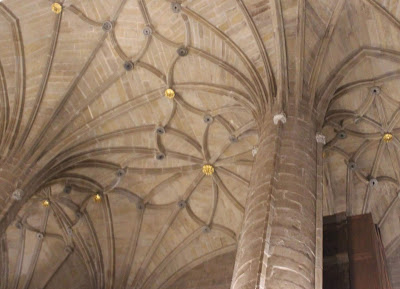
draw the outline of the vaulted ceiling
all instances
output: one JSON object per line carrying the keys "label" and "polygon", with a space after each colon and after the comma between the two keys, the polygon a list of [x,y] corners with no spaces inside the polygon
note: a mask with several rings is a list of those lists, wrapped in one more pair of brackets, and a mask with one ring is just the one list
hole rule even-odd
{"label": "vaulted ceiling", "polygon": [[[241,225],[254,156],[257,152],[258,133],[264,114],[289,105],[314,106],[328,141],[324,151],[324,214],[331,214],[343,211],[353,214],[372,212],[374,219],[380,226],[387,252],[395,252],[400,243],[399,159],[400,147],[399,77],[400,47],[400,5],[399,1],[355,0],[326,1],[208,0],[167,1],[160,0],[64,0],[60,14],[52,12],[53,1],[43,0],[30,1],[4,0],[0,5],[0,218],[6,232],[1,239],[0,288],[69,288],[169,288],[183,275],[204,262],[235,251]],[[208,175],[203,172],[204,165],[212,165],[213,174]],[[389,143],[381,139],[386,132],[394,137]],[[164,96],[169,87],[175,95]],[[370,179],[377,179],[377,185],[370,185]]]}

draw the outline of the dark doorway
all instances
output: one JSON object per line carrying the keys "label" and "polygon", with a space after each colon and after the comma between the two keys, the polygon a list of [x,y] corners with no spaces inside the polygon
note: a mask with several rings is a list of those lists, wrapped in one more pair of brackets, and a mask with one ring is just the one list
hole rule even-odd
{"label": "dark doorway", "polygon": [[343,213],[324,218],[324,289],[391,289],[391,287],[386,268],[385,254],[380,235],[379,230],[374,224],[371,214],[348,217]]}

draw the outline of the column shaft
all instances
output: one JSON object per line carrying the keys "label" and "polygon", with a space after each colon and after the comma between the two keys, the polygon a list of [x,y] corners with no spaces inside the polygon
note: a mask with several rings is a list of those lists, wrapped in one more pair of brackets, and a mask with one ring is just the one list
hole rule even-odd
{"label": "column shaft", "polygon": [[232,284],[231,289],[253,289],[257,288],[276,289],[290,289],[294,288],[315,289],[316,223],[317,183],[317,144],[315,140],[315,127],[312,121],[307,121],[299,117],[289,117],[286,124],[279,123],[277,127],[270,120],[266,121],[261,133],[258,151],[253,169],[249,195],[246,202],[245,217],[239,242]]}

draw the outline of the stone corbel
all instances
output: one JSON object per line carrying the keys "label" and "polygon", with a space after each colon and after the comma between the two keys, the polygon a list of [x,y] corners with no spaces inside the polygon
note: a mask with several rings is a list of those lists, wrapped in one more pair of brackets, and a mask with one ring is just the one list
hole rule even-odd
{"label": "stone corbel", "polygon": [[320,133],[316,133],[316,142],[324,145],[326,144],[326,137],[322,134]]}
{"label": "stone corbel", "polygon": [[20,189],[16,189],[12,194],[12,199],[16,201],[20,201],[22,198],[24,194],[24,192]]}
{"label": "stone corbel", "polygon": [[285,124],[287,120],[285,113],[282,112],[273,116],[273,121],[276,126],[279,122],[282,122],[282,124]]}

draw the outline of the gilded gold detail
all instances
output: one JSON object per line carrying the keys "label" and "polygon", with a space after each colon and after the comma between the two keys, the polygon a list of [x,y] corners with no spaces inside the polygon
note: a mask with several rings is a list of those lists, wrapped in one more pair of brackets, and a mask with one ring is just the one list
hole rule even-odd
{"label": "gilded gold detail", "polygon": [[97,202],[101,202],[102,197],[101,196],[100,194],[96,194],[94,197],[94,201]]}
{"label": "gilded gold detail", "polygon": [[213,171],[215,171],[213,166],[211,165],[206,164],[208,165],[203,165],[202,171],[205,175],[210,176],[215,172]]}
{"label": "gilded gold detail", "polygon": [[172,89],[169,88],[165,90],[165,97],[167,97],[169,99],[173,99],[175,96],[175,91]]}
{"label": "gilded gold detail", "polygon": [[394,136],[390,133],[385,133],[383,137],[384,142],[388,143],[392,141],[393,137]]}
{"label": "gilded gold detail", "polygon": [[48,207],[50,204],[49,200],[45,199],[47,200],[43,200],[42,203],[42,204],[44,207]]}
{"label": "gilded gold detail", "polygon": [[62,6],[61,4],[56,2],[57,3],[53,3],[51,6],[52,11],[56,14],[60,14],[62,11]]}

